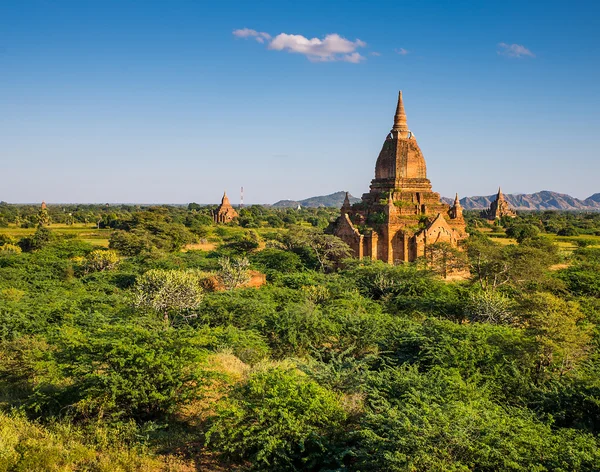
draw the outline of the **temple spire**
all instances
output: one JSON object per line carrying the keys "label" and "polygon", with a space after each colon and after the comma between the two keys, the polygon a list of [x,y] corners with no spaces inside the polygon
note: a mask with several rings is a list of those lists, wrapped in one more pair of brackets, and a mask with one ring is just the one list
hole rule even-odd
{"label": "temple spire", "polygon": [[402,91],[399,91],[396,112],[394,118],[394,124],[392,130],[393,131],[408,132],[409,130],[407,124],[406,114],[404,108],[402,95]]}
{"label": "temple spire", "polygon": [[225,190],[222,199],[221,205],[227,204],[225,205],[230,205],[230,202],[228,197],[227,195]]}
{"label": "temple spire", "polygon": [[462,219],[463,217],[463,211],[459,198],[458,193],[456,193],[456,194],[453,206],[451,207],[449,211],[449,215],[451,219]]}
{"label": "temple spire", "polygon": [[503,194],[500,186],[498,190],[497,199],[499,200],[503,198]]}
{"label": "temple spire", "polygon": [[346,192],[345,194],[345,198],[343,204],[341,208],[342,214],[344,214],[348,212],[349,209],[350,211],[351,205],[349,199],[349,192]]}

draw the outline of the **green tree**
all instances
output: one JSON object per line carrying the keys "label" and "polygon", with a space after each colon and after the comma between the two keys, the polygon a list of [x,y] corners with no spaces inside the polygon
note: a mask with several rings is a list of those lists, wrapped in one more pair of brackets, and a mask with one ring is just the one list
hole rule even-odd
{"label": "green tree", "polygon": [[468,269],[468,262],[466,254],[459,249],[446,242],[441,242],[426,246],[425,262],[427,267],[435,273],[444,278],[448,278],[454,274],[465,273]]}
{"label": "green tree", "polygon": [[165,326],[169,326],[169,315],[181,316],[185,318],[195,316],[192,310],[199,306],[204,296],[202,285],[203,276],[197,270],[170,270],[152,269],[139,276],[132,292],[132,302],[134,307],[150,309],[163,315]]}
{"label": "green tree", "polygon": [[253,469],[286,471],[303,470],[335,470],[342,464],[332,452],[331,442],[346,417],[338,395],[320,386],[305,375],[292,368],[272,367],[256,371],[242,384],[236,387],[230,396],[218,405],[215,419],[207,435],[208,443],[233,459],[249,461]]}
{"label": "green tree", "polygon": [[479,238],[474,238],[468,242],[468,250],[473,278],[483,290],[495,290],[503,286],[511,286],[521,289],[527,288],[529,285],[536,284],[547,278],[547,271],[552,264],[557,262],[556,251],[552,251],[547,248],[539,248],[527,244],[500,246],[487,239]]}
{"label": "green tree", "polygon": [[276,248],[266,248],[263,250],[258,252],[252,256],[252,262],[260,266],[265,269],[282,273],[293,273],[299,271],[302,266],[302,262],[299,256],[293,252],[281,250]]}
{"label": "green tree", "polygon": [[232,259],[228,257],[223,257],[218,260],[219,266],[218,276],[226,289],[231,290],[242,286],[250,280],[249,267],[249,262],[247,258],[236,258]]}
{"label": "green tree", "polygon": [[470,293],[468,302],[465,307],[465,315],[472,321],[488,322],[494,324],[518,324],[515,314],[515,304],[510,298],[503,294],[496,291],[477,291]]}
{"label": "green tree", "polygon": [[40,226],[36,231],[33,236],[24,238],[19,241],[19,245],[23,251],[29,252],[41,249],[49,245],[53,238],[53,233],[49,229],[44,226]]}
{"label": "green tree", "polygon": [[509,227],[506,231],[507,236],[516,239],[518,243],[521,243],[528,239],[537,238],[540,232],[539,227],[529,224],[518,224]]}
{"label": "green tree", "polygon": [[587,356],[591,347],[591,333],[594,326],[584,322],[584,316],[577,302],[566,301],[547,293],[536,293],[524,298],[521,308],[522,312],[521,318],[527,332],[535,339],[538,350],[538,372],[542,375],[548,372],[557,372],[561,375],[571,370]]}
{"label": "green tree", "polygon": [[115,269],[118,265],[120,261],[119,257],[115,251],[111,250],[94,250],[86,256],[83,266],[85,273],[98,272]]}
{"label": "green tree", "polygon": [[196,398],[206,376],[201,364],[208,353],[202,348],[204,339],[186,331],[176,330],[164,331],[143,328],[133,324],[119,324],[85,332],[77,328],[63,327],[56,342],[56,351],[53,355],[56,365],[52,370],[61,376],[53,379],[50,372],[38,381],[29,407],[39,413],[47,414],[58,410],[65,414],[72,410],[83,417],[91,415],[127,419],[145,420],[162,417],[173,412],[180,406]]}
{"label": "green tree", "polygon": [[309,228],[293,227],[284,238],[283,242],[286,248],[295,252],[305,250],[309,253],[316,259],[319,269],[322,271],[332,270],[342,259],[350,257],[351,253],[349,246],[336,236],[325,234],[319,229],[315,228],[307,229]]}
{"label": "green tree", "polygon": [[41,227],[50,225],[50,217],[46,208],[41,208],[38,213],[37,216],[37,221],[39,226]]}

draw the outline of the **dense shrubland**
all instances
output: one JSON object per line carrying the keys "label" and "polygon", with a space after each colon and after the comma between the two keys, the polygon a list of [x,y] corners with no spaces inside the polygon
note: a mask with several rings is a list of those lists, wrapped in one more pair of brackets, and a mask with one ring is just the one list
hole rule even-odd
{"label": "dense shrubland", "polygon": [[[558,249],[546,233],[567,223],[583,231],[584,215],[527,214],[498,228],[518,242],[503,246],[476,230],[477,218],[470,218],[472,235],[465,252],[472,277],[450,283],[439,276],[444,269],[428,261],[392,267],[379,262],[347,260],[347,248],[322,230],[333,213],[327,210],[275,211],[253,206],[232,225],[213,227],[205,207],[141,209],[122,207],[107,216],[101,207],[80,208],[114,231],[109,249],[100,249],[42,226],[29,236],[0,238],[0,470],[347,470],[360,471],[511,470],[596,471],[600,462],[600,350],[598,344],[600,316],[600,248],[588,243],[569,255]],[[245,288],[249,269],[266,273],[267,283],[259,288]],[[180,251],[183,246],[201,239],[213,239],[215,249]],[[14,206],[4,206],[1,215],[13,225]],[[53,223],[59,218],[50,206],[48,215]]]}

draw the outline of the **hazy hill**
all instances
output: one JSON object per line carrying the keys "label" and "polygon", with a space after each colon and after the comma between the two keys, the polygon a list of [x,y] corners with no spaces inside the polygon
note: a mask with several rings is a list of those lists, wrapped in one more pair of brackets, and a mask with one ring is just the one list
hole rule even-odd
{"label": "hazy hill", "polygon": [[587,198],[584,202],[589,205],[600,204],[600,193],[597,193]]}
{"label": "hazy hill", "polygon": [[[303,207],[342,207],[346,192],[340,191],[329,195],[323,196],[317,196],[298,201],[290,200],[281,200],[273,204],[272,206],[278,208],[283,208],[296,207],[300,205]],[[361,200],[350,195],[349,198],[351,203],[355,203]]]}

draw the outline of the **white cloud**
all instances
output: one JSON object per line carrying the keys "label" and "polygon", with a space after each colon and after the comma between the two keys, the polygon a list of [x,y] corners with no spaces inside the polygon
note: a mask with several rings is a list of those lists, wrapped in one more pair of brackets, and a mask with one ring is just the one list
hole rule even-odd
{"label": "white cloud", "polygon": [[497,54],[513,58],[531,57],[535,57],[535,54],[524,46],[517,44],[508,44],[503,42],[498,44],[498,49]]}
{"label": "white cloud", "polygon": [[[326,35],[323,39],[315,38],[309,39],[301,35],[281,33],[273,38],[267,32],[261,32],[248,28],[233,30],[234,37],[247,39],[249,38],[254,39],[261,44],[268,43],[268,49],[301,54],[307,57],[311,62],[323,62],[340,61],[354,63],[358,63],[367,59],[356,50],[359,48],[363,48],[368,45],[359,39],[352,41],[342,37],[336,33]],[[378,53],[371,53],[374,55],[381,55]]]}
{"label": "white cloud", "polygon": [[358,39],[353,41],[344,38],[337,34],[332,34],[326,35],[324,39],[315,38],[309,39],[301,35],[297,35],[282,33],[273,38],[269,45],[269,49],[280,51],[303,54],[310,60],[315,62],[338,61],[338,60],[356,63],[365,58],[356,51],[357,48],[366,46],[366,43]]}
{"label": "white cloud", "polygon": [[342,56],[341,59],[343,61],[353,63],[358,63],[365,59],[366,58],[357,52],[354,52],[354,53]]}
{"label": "white cloud", "polygon": [[381,56],[381,53],[373,51],[373,52],[368,53],[370,54],[370,55],[378,57]]}
{"label": "white cloud", "polygon": [[399,49],[395,49],[395,52],[400,55],[405,55],[409,54],[409,51],[404,48],[397,48]]}
{"label": "white cloud", "polygon": [[267,40],[271,40],[271,35],[265,32],[259,32],[255,30],[247,28],[239,29],[233,31],[233,35],[239,38],[245,38],[243,39],[254,38],[258,42],[262,44]]}

